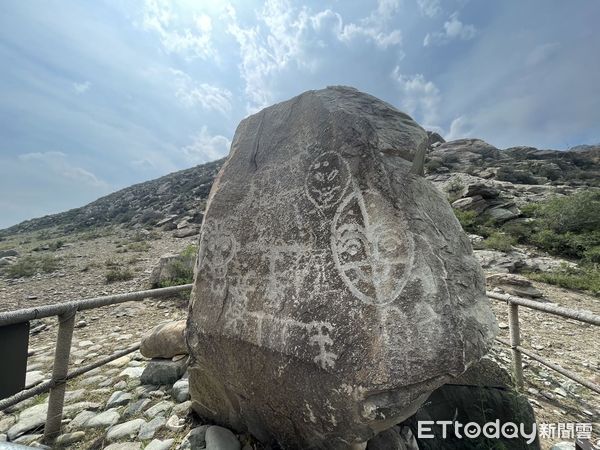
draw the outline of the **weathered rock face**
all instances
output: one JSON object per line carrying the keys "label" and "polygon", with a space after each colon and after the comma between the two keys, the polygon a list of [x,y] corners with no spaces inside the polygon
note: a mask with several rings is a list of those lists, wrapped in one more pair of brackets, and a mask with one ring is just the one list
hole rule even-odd
{"label": "weathered rock face", "polygon": [[306,93],[242,120],[236,132],[229,158],[213,185],[203,225],[187,331],[191,357],[190,385],[193,407],[200,415],[238,430],[247,430],[263,441],[277,440],[285,448],[345,448],[366,442],[371,436],[412,415],[432,391],[479,359],[490,346],[497,327],[484,292],[484,278],[466,237],[444,196],[423,178],[410,173],[410,160],[416,151],[427,144],[428,136],[411,118],[378,99],[349,88],[336,87]]}

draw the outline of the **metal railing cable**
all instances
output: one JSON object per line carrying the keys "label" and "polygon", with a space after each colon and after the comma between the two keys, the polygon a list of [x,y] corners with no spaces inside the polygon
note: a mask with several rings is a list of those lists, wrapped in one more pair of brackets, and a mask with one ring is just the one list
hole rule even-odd
{"label": "metal railing cable", "polygon": [[7,398],[0,400],[0,412],[29,398],[50,391],[43,441],[47,444],[53,444],[56,438],[60,433],[63,414],[65,392],[67,381],[135,351],[141,347],[139,343],[99,359],[91,364],[76,369],[70,372],[68,370],[71,346],[77,312],[132,301],[137,301],[152,298],[168,297],[191,290],[192,284],[91,298],[55,304],[0,313],[0,326],[11,325],[54,316],[58,316],[58,330],[52,374],[52,378],[29,389],[25,389]]}

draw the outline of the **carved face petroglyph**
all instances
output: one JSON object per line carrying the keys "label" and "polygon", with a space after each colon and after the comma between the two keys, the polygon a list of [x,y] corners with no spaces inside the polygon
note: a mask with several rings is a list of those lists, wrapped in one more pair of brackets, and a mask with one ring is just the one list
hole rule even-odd
{"label": "carved face petroglyph", "polygon": [[350,182],[350,173],[346,161],[338,154],[332,151],[321,154],[314,159],[309,168],[305,186],[308,197],[315,206],[324,209],[328,208],[338,203],[342,198],[347,189]]}
{"label": "carved face petroglyph", "polygon": [[380,196],[370,193],[355,192],[350,195],[340,204],[333,221],[331,245],[335,264],[343,280],[348,287],[359,299],[368,304],[385,305],[394,301],[400,294],[409,278],[414,258],[414,244],[412,238],[397,221],[371,224],[369,211],[374,218],[386,216],[381,211],[383,202]]}
{"label": "carved face petroglyph", "polygon": [[220,224],[213,221],[210,221],[205,224],[201,244],[202,264],[207,266],[209,270],[222,270],[234,258],[236,251],[236,241],[232,233],[227,230]]}

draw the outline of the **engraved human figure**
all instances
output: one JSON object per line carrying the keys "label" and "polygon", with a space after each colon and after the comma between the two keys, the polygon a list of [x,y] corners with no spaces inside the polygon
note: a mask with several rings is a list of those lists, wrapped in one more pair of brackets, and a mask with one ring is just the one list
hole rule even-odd
{"label": "engraved human figure", "polygon": [[333,368],[335,364],[336,354],[327,350],[327,346],[332,347],[333,342],[329,335],[330,328],[327,326],[319,323],[316,328],[317,334],[310,336],[309,342],[318,346],[319,350],[319,354],[314,357],[314,362],[320,365],[324,370],[328,367]]}
{"label": "engraved human figure", "polygon": [[309,167],[305,185],[307,194],[312,203],[319,208],[326,209],[338,203],[342,198],[347,189],[350,182],[350,173],[346,161],[338,154],[332,151],[328,151],[317,156],[313,161]]}

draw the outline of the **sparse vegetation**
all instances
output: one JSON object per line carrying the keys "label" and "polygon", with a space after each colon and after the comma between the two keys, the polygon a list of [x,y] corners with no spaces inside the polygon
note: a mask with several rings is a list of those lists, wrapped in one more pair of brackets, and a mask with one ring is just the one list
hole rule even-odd
{"label": "sparse vegetation", "polygon": [[499,251],[506,252],[510,251],[517,241],[514,237],[508,234],[501,232],[495,231],[488,236],[484,241],[484,246],[489,249],[497,250]]}
{"label": "sparse vegetation", "polygon": [[56,271],[59,267],[59,259],[49,255],[39,256],[41,257],[31,256],[25,256],[18,259],[14,264],[10,265],[5,268],[5,274],[10,278],[14,278],[29,277],[34,275],[37,273],[50,273]]}
{"label": "sparse vegetation", "polygon": [[455,210],[455,215],[466,232],[480,235],[486,238],[484,242],[485,247],[506,252],[516,244],[530,245],[554,255],[575,260],[579,265],[579,269],[568,269],[542,274],[529,274],[532,278],[565,287],[576,289],[584,289],[598,294],[600,275],[600,191],[583,191],[569,196],[556,197],[540,203],[527,205],[521,208],[524,218],[506,223],[501,226],[496,226],[472,211]]}
{"label": "sparse vegetation", "polygon": [[563,269],[550,272],[543,272],[527,273],[526,276],[530,279],[560,286],[564,288],[584,290],[588,291],[596,295],[600,295],[600,265],[596,264],[594,265],[586,265],[576,268],[565,267]]}
{"label": "sparse vegetation", "polygon": [[139,241],[137,242],[133,242],[127,245],[127,249],[128,251],[137,252],[144,252],[148,251],[151,247],[149,243],[146,241]]}
{"label": "sparse vegetation", "polygon": [[171,275],[169,279],[161,282],[159,287],[167,287],[192,283],[194,274],[194,265],[198,250],[197,245],[188,245],[180,254],[179,258],[170,262],[167,270]]}
{"label": "sparse vegetation", "polygon": [[106,273],[106,283],[111,283],[121,281],[127,281],[133,279],[134,275],[129,269],[118,267],[114,267]]}

